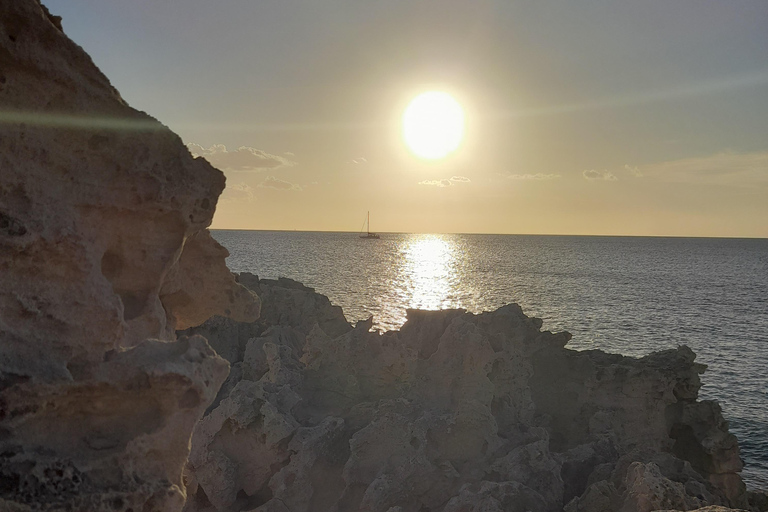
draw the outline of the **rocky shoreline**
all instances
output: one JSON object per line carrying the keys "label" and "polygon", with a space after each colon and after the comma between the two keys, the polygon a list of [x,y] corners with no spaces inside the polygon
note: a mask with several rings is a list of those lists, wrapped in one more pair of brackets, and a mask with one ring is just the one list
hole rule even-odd
{"label": "rocky shoreline", "polygon": [[768,511],[766,495],[746,492],[737,445],[715,402],[697,400],[703,368],[686,346],[637,359],[595,351],[576,352],[565,348],[570,334],[541,331],[541,320],[526,317],[514,303],[489,313],[410,311],[400,332],[372,333],[370,321],[352,326],[327,298],[290,279],[262,280],[251,274],[232,275],[224,264],[227,253],[208,232],[225,177],[201,158],[193,158],[178,136],[153,118],[128,106],[83,50],[65,36],[60,21],[36,0],[0,1],[0,297],[0,511],[210,512],[215,511],[344,511],[419,512],[500,511],[573,512],[691,510],[705,505]]}
{"label": "rocky shoreline", "polygon": [[539,511],[612,511],[691,510],[710,505],[758,510],[760,495],[749,495],[738,473],[742,467],[736,438],[729,433],[716,402],[697,400],[703,366],[694,362],[695,355],[686,347],[655,353],[639,359],[596,351],[574,351],[564,348],[571,335],[541,331],[541,320],[526,317],[516,304],[476,316],[461,310],[408,312],[408,320],[399,332],[370,332],[371,321],[351,326],[329,299],[290,279],[264,280],[243,272],[237,280],[261,297],[262,315],[256,322],[242,323],[217,317],[182,334],[204,336],[233,366],[217,398],[194,432],[190,457],[185,473],[189,496],[185,511],[196,512],[248,510],[263,511],[363,510],[400,511],[528,510]]}

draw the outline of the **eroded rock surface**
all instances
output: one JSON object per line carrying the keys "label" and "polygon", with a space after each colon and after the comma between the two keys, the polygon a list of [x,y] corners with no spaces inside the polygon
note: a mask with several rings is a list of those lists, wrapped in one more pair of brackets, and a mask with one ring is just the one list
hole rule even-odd
{"label": "eroded rock surface", "polygon": [[686,346],[637,359],[595,351],[577,352],[564,348],[571,335],[541,331],[541,320],[526,317],[516,304],[476,316],[463,311],[408,311],[408,320],[399,332],[370,333],[370,321],[351,327],[326,298],[291,280],[268,281],[242,273],[237,279],[260,295],[264,314],[258,322],[244,324],[216,317],[185,334],[204,333],[234,367],[215,404],[195,429],[186,477],[190,491],[186,512],[241,511],[314,511],[449,512],[490,511],[647,512],[660,509],[689,510],[709,505],[749,509],[746,490],[739,476],[741,465],[736,439],[729,433],[716,402],[697,401],[703,367]]}
{"label": "eroded rock surface", "polygon": [[176,341],[175,329],[201,323],[215,313],[250,322],[258,316],[258,298],[235,282],[224,263],[226,252],[206,232],[225,182],[223,174],[201,159],[194,159],[176,135],[148,115],[130,108],[82,50],[64,35],[60,21],[35,0],[4,0],[0,2],[0,510],[180,510],[185,496],[181,475],[192,429],[227,376],[227,365],[200,336]]}

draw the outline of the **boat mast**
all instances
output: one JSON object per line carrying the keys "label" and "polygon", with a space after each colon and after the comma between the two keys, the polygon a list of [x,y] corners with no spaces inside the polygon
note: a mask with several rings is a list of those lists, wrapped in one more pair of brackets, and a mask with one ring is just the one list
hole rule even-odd
{"label": "boat mast", "polygon": [[367,233],[370,234],[370,213],[368,210],[367,225]]}

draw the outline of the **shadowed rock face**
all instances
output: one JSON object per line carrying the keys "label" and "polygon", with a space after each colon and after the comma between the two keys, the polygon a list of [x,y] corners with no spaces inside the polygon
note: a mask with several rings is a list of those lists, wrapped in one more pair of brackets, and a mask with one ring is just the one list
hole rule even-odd
{"label": "shadowed rock face", "polygon": [[245,273],[237,278],[261,296],[263,316],[255,323],[240,323],[216,317],[185,334],[202,333],[232,362],[233,370],[210,410],[195,429],[186,476],[190,497],[184,510],[191,512],[236,511],[489,511],[648,512],[661,508],[687,510],[709,505],[748,507],[746,490],[738,474],[741,468],[736,439],[730,435],[716,403],[696,400],[704,368],[686,346],[637,359],[595,351],[578,352],[564,348],[571,335],[542,332],[540,319],[526,317],[516,304],[476,316],[462,311],[408,311],[408,320],[399,332],[369,333],[370,321],[351,327],[325,297],[291,280],[267,281]]}
{"label": "shadowed rock face", "polygon": [[199,324],[215,313],[250,322],[258,316],[258,298],[235,282],[223,263],[227,253],[207,232],[225,177],[203,160],[193,158],[176,135],[147,115],[128,106],[82,50],[62,33],[60,21],[34,0],[0,1],[0,510],[179,510],[185,500],[181,472],[187,455],[190,432],[227,375],[227,365],[200,336],[176,341],[175,329]]}

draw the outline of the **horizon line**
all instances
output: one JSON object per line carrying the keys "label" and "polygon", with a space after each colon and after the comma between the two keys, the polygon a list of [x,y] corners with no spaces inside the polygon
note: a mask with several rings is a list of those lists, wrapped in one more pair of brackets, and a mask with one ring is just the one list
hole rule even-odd
{"label": "horizon line", "polygon": [[[579,234],[557,233],[496,233],[474,232],[440,232],[376,231],[381,235],[479,235],[502,236],[534,236],[573,237],[592,237],[615,238],[677,238],[700,239],[720,239],[743,240],[768,240],[768,237],[762,236],[732,236],[724,235],[712,236],[690,235],[647,235],[625,234]],[[325,233],[348,234],[359,234],[359,231],[323,230],[293,229],[263,229],[241,228],[209,228],[210,231],[249,231],[283,233]]]}

